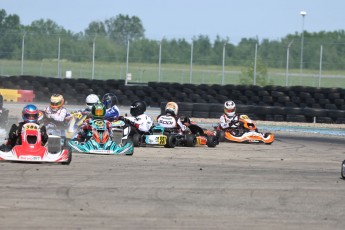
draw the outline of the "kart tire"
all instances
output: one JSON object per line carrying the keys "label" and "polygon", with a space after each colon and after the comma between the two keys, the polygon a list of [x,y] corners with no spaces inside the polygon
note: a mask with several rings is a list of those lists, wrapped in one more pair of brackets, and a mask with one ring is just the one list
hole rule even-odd
{"label": "kart tire", "polygon": [[175,135],[168,134],[167,137],[167,142],[165,146],[164,144],[164,147],[169,148],[174,148],[176,146],[177,140]]}
{"label": "kart tire", "polygon": [[219,142],[224,142],[225,140],[225,132],[222,130],[217,130],[216,135],[218,139]]}
{"label": "kart tire", "polygon": [[67,147],[62,148],[64,149],[68,149],[68,160],[65,162],[60,163],[63,165],[69,165],[71,163],[72,159],[72,152],[71,148]]}
{"label": "kart tire", "polygon": [[215,136],[207,136],[207,143],[206,143],[208,147],[216,147],[216,146],[218,143],[218,138]]}
{"label": "kart tire", "polygon": [[[264,138],[266,138],[270,135],[272,134],[270,133],[264,133]],[[264,143],[268,145],[272,144],[272,142],[271,142],[269,143]]]}
{"label": "kart tire", "polygon": [[185,146],[188,147],[194,147],[196,144],[197,140],[195,135],[193,134],[186,134],[185,137]]}
{"label": "kart tire", "polygon": [[132,143],[133,141],[133,146],[135,147],[139,147],[141,144],[141,135],[137,133],[136,133],[131,137]]}
{"label": "kart tire", "polygon": [[341,165],[341,175],[342,179],[345,179],[345,160],[344,160]]}
{"label": "kart tire", "polygon": [[61,150],[65,147],[61,145],[61,137],[54,137],[54,138],[50,136],[49,137],[47,142],[48,152],[49,152],[53,154],[55,154],[61,151]]}

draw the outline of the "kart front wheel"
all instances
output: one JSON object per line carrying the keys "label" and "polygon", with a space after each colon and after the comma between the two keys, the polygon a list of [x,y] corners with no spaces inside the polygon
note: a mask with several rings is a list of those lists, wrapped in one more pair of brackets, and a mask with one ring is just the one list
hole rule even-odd
{"label": "kart front wheel", "polygon": [[345,160],[344,160],[341,165],[341,176],[344,180],[345,178]]}
{"label": "kart front wheel", "polygon": [[222,130],[218,130],[216,131],[216,135],[217,137],[219,142],[224,142],[225,140],[225,132]]}
{"label": "kart front wheel", "polygon": [[194,147],[196,144],[197,140],[195,135],[193,134],[186,134],[185,137],[185,145],[188,147]]}
{"label": "kart front wheel", "polygon": [[207,146],[210,147],[216,147],[217,143],[218,145],[218,140],[216,136],[207,136]]}
{"label": "kart front wheel", "polygon": [[141,143],[141,135],[137,133],[136,133],[132,136],[131,140],[132,138],[133,146],[135,147],[139,147]]}
{"label": "kart front wheel", "polygon": [[171,134],[167,135],[167,141],[165,145],[164,146],[164,147],[169,148],[174,148],[176,145],[177,140],[175,135],[169,135]]}

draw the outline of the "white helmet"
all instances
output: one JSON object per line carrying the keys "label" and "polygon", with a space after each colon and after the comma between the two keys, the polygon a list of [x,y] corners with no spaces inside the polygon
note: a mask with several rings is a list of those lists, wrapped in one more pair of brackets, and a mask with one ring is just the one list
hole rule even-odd
{"label": "white helmet", "polygon": [[93,105],[99,101],[99,97],[98,96],[94,94],[91,94],[87,96],[86,99],[86,104],[87,108],[91,110]]}
{"label": "white helmet", "polygon": [[230,100],[228,102],[227,100],[224,104],[224,113],[228,115],[227,116],[231,117],[235,115],[236,111],[236,106],[234,102]]}
{"label": "white helmet", "polygon": [[174,116],[177,116],[178,112],[178,105],[174,102],[169,102],[166,104],[165,111],[165,112],[170,114]]}

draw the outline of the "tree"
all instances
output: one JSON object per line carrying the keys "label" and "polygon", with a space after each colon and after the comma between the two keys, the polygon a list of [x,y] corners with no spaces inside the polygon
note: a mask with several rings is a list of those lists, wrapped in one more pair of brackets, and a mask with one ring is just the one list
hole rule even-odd
{"label": "tree", "polygon": [[[260,58],[257,59],[256,68],[256,85],[262,86],[269,85],[273,85],[273,80],[268,80],[267,77],[267,67],[264,63]],[[242,70],[240,81],[243,84],[252,85],[254,82],[254,62],[252,62],[247,68]]]}
{"label": "tree", "polygon": [[16,52],[20,48],[21,44],[21,38],[22,36],[16,32],[21,30],[20,20],[18,15],[8,15],[7,17],[7,14],[5,10],[0,10],[0,58],[5,58],[10,59],[15,56]]}
{"label": "tree", "polygon": [[128,40],[129,42],[143,38],[144,38],[144,34],[145,30],[140,19],[139,18],[135,16],[129,17],[128,15],[124,15],[120,14],[114,18],[114,17],[107,20],[105,22],[107,33],[110,38],[120,44],[126,45]]}
{"label": "tree", "polygon": [[64,28],[59,26],[53,21],[49,19],[48,20],[40,19],[32,22],[29,28],[29,30],[37,35],[55,35],[60,33],[65,30],[64,29]]}
{"label": "tree", "polygon": [[223,55],[223,49],[225,44],[225,59],[227,64],[229,64],[231,59],[232,59],[233,53],[234,55],[235,46],[229,43],[229,38],[224,39],[219,36],[217,36],[214,42],[212,52],[212,57],[213,63],[211,64],[218,65],[222,65]]}
{"label": "tree", "polygon": [[97,21],[94,21],[90,23],[87,29],[85,29],[85,35],[88,37],[93,37],[97,35],[102,36],[106,36],[107,33],[106,32],[105,23]]}
{"label": "tree", "polygon": [[212,50],[212,46],[209,37],[205,35],[200,35],[197,37],[193,37],[193,50],[194,60],[195,64],[211,64],[211,60],[210,59]]}

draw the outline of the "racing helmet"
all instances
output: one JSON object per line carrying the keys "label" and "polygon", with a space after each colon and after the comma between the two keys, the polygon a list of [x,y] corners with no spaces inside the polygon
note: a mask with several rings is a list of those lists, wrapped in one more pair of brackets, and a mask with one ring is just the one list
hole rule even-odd
{"label": "racing helmet", "polygon": [[117,102],[117,98],[114,94],[110,93],[108,93],[104,95],[102,99],[102,101],[106,109],[108,109],[115,105]]}
{"label": "racing helmet", "polygon": [[99,97],[97,95],[93,94],[89,94],[86,98],[85,103],[86,101],[86,105],[89,110],[91,110],[93,105],[99,101]]}
{"label": "racing helmet", "polygon": [[133,116],[138,116],[142,114],[146,111],[146,103],[143,101],[140,100],[138,101],[133,102],[131,106],[130,107],[130,114]]}
{"label": "racing helmet", "polygon": [[50,99],[50,106],[53,111],[56,111],[64,105],[64,99],[62,95],[60,94],[53,94]]}
{"label": "racing helmet", "polygon": [[165,112],[170,114],[174,116],[177,116],[178,112],[178,107],[177,103],[173,102],[169,102],[166,104],[165,111]]}
{"label": "racing helmet", "polygon": [[235,115],[236,111],[236,104],[231,100],[227,101],[224,104],[224,112],[227,116],[231,117]]}
{"label": "racing helmet", "polygon": [[38,108],[34,105],[33,104],[29,104],[25,106],[22,111],[22,118],[25,123],[37,123],[38,121],[39,116],[39,112]]}
{"label": "racing helmet", "polygon": [[94,119],[101,119],[103,120],[105,116],[106,112],[105,106],[102,103],[98,102],[93,105],[91,111],[93,120]]}

